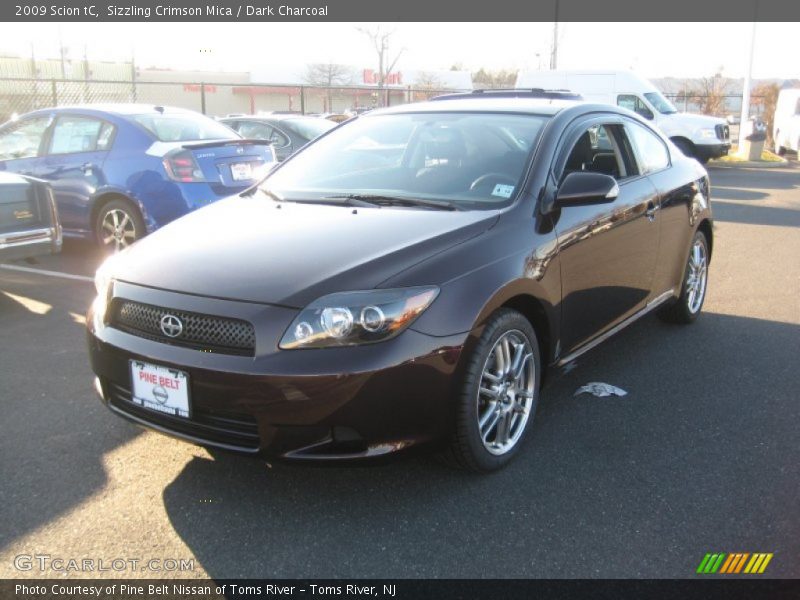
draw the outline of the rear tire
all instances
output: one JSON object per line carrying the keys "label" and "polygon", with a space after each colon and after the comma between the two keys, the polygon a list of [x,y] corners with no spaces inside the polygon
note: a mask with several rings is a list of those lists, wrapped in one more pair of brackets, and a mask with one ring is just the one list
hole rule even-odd
{"label": "rear tire", "polygon": [[681,291],[679,298],[658,312],[659,317],[665,322],[681,324],[690,324],[696,320],[703,306],[707,290],[709,256],[707,239],[703,232],[697,231],[694,236],[685,268]]}
{"label": "rear tire", "polygon": [[535,333],[529,321],[520,312],[502,307],[490,317],[476,347],[468,358],[464,377],[456,400],[455,415],[455,429],[449,445],[443,457],[448,464],[475,472],[490,472],[502,468],[516,455],[529,429],[538,403],[541,374],[539,348]]}
{"label": "rear tire", "polygon": [[100,247],[109,252],[114,253],[121,251],[145,235],[145,227],[143,219],[138,209],[129,201],[122,199],[114,199],[104,204],[97,213],[94,229],[96,242]]}

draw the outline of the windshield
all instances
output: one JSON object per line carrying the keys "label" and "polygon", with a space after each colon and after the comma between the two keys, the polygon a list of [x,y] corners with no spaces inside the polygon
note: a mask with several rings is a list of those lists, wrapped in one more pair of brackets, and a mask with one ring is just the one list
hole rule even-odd
{"label": "windshield", "polygon": [[657,111],[663,114],[673,114],[678,112],[674,105],[659,92],[651,92],[647,93],[644,93],[645,98],[650,102]]}
{"label": "windshield", "polygon": [[462,208],[493,208],[511,203],[518,190],[531,154],[547,116],[489,113],[412,113],[404,114],[373,115],[352,120],[297,154],[266,179],[261,186],[275,196],[291,200],[323,199],[344,194],[374,195],[448,201]]}
{"label": "windshield", "polygon": [[134,115],[132,119],[152,133],[161,142],[178,142],[203,140],[236,139],[240,137],[232,130],[226,126],[202,115],[182,114],[155,114]]}
{"label": "windshield", "polygon": [[336,126],[337,124],[329,120],[321,118],[305,118],[301,119],[286,119],[281,122],[307,140],[312,140]]}

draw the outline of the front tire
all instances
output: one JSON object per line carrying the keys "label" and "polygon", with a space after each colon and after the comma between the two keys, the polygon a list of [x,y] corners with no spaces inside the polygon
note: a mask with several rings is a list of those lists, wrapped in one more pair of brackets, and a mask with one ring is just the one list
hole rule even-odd
{"label": "front tire", "polygon": [[694,236],[685,268],[680,297],[673,303],[667,306],[658,313],[662,320],[672,323],[689,324],[695,321],[703,306],[707,289],[709,257],[708,242],[704,233],[698,230]]}
{"label": "front tire", "polygon": [[686,156],[692,158],[697,158],[696,151],[694,145],[690,142],[686,140],[678,138],[672,140],[675,146]]}
{"label": "front tire", "polygon": [[520,312],[503,307],[490,317],[476,347],[468,358],[463,381],[456,400],[455,419],[455,431],[445,455],[446,461],[455,466],[476,472],[490,472],[504,467],[517,453],[530,426],[538,403],[541,372],[538,341],[530,323]]}
{"label": "front tire", "polygon": [[109,252],[116,253],[126,248],[145,235],[145,225],[140,213],[134,205],[124,199],[114,199],[104,204],[98,212],[95,224],[95,235],[98,245]]}

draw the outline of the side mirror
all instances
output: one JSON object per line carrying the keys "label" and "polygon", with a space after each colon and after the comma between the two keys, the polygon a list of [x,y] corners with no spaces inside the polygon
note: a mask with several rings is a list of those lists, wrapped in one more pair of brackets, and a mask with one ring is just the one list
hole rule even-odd
{"label": "side mirror", "polygon": [[654,114],[647,106],[641,106],[636,109],[637,114],[638,114],[644,118],[650,120],[654,120]]}
{"label": "side mirror", "polygon": [[593,172],[577,171],[568,174],[564,179],[556,194],[555,207],[560,208],[600,204],[613,202],[619,194],[619,186],[614,178],[605,174]]}

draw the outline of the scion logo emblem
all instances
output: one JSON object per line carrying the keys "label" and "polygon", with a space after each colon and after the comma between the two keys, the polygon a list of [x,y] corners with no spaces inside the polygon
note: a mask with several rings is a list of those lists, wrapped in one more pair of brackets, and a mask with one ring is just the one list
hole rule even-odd
{"label": "scion logo emblem", "polygon": [[167,337],[174,338],[180,336],[183,331],[183,324],[179,318],[170,314],[166,314],[161,318],[160,325],[161,330]]}

